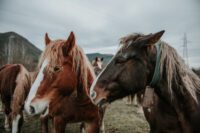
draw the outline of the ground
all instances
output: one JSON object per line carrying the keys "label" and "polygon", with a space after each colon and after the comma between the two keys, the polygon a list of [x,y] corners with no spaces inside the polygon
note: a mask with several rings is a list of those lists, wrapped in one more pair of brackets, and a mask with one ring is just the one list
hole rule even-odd
{"label": "ground", "polygon": [[[141,110],[137,107],[133,105],[126,105],[124,100],[119,100],[109,105],[105,115],[105,125],[106,133],[147,133],[149,132],[149,128],[147,123]],[[32,118],[29,122],[24,123],[22,133],[39,133],[40,131],[40,126],[38,121],[36,118]],[[68,124],[67,128],[66,129],[66,133],[79,133],[79,124]],[[6,133],[4,130],[3,126],[4,122],[4,118],[2,114],[0,116],[0,133]]]}

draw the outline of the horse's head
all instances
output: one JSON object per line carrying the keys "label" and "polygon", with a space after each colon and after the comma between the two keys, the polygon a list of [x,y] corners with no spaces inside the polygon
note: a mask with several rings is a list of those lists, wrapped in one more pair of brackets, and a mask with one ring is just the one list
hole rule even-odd
{"label": "horse's head", "polygon": [[121,43],[122,47],[120,49],[116,54],[111,60],[109,64],[105,67],[93,83],[90,89],[90,94],[91,98],[95,104],[100,105],[105,103],[114,101],[115,100],[126,96],[131,93],[133,94],[144,88],[151,82],[154,72],[156,62],[156,58],[157,52],[155,44],[159,41],[164,32],[162,31],[154,34],[145,35],[139,34],[130,35],[121,39]]}
{"label": "horse's head", "polygon": [[103,59],[105,58],[101,57],[103,58],[97,57],[96,56],[94,60],[92,60],[92,64],[95,74],[97,75],[102,71],[103,67]]}
{"label": "horse's head", "polygon": [[105,58],[101,57],[103,58],[97,57],[95,57],[95,58],[92,62],[93,67],[98,67],[96,68],[102,69],[103,67],[103,59]]}
{"label": "horse's head", "polygon": [[75,43],[75,37],[73,32],[71,32],[67,40],[50,40],[47,34],[45,35],[45,39],[46,47],[40,59],[40,61],[38,67],[38,73],[33,83],[25,104],[25,108],[28,113],[33,115],[38,114],[44,113],[48,113],[49,106],[55,102],[59,103],[59,99],[60,100],[64,97],[69,95],[73,92],[76,85],[77,80],[75,71],[73,67],[73,61],[74,63],[73,55],[77,46]]}

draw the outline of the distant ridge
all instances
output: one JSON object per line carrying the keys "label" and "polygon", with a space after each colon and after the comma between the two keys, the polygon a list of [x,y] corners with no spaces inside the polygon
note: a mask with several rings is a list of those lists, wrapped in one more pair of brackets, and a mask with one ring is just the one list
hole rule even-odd
{"label": "distant ridge", "polygon": [[20,63],[24,65],[29,71],[33,71],[35,69],[38,62],[39,57],[42,51],[40,50],[29,41],[25,38],[18,34],[14,32],[7,32],[5,33],[0,33],[0,66],[1,66],[8,63],[14,64],[12,63]]}

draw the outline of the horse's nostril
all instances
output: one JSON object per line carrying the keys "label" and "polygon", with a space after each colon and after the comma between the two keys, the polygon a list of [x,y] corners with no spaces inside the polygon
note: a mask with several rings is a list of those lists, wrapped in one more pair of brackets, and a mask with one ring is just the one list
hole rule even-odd
{"label": "horse's nostril", "polygon": [[95,99],[96,97],[96,92],[94,91],[92,91],[91,95],[90,95],[92,99]]}
{"label": "horse's nostril", "polygon": [[35,109],[31,104],[30,106],[30,113],[33,114],[35,113]]}

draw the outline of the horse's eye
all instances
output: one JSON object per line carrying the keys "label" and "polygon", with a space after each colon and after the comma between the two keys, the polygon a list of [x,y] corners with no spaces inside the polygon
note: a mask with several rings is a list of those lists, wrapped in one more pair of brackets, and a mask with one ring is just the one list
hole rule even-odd
{"label": "horse's eye", "polygon": [[60,70],[60,67],[59,66],[55,66],[54,69],[55,72]]}

